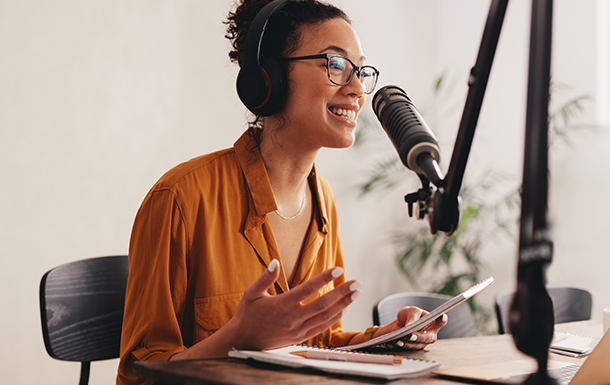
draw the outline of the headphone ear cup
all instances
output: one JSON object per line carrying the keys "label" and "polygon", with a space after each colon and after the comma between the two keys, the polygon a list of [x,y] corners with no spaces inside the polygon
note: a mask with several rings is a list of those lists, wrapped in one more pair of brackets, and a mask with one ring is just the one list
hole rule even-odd
{"label": "headphone ear cup", "polygon": [[259,68],[253,70],[244,66],[240,70],[237,78],[236,87],[239,98],[250,111],[256,114],[256,109],[265,104],[265,103],[268,98],[268,82],[266,78],[266,74]]}
{"label": "headphone ear cup", "polygon": [[280,110],[286,98],[287,92],[287,84],[284,67],[274,59],[261,55],[260,60],[261,69],[263,70],[267,81],[268,91],[267,100],[253,111],[252,112],[260,116],[268,116],[272,115]]}
{"label": "headphone ear cup", "polygon": [[280,110],[287,94],[287,84],[283,65],[275,60],[260,54],[262,46],[264,32],[270,17],[287,3],[294,0],[271,0],[255,16],[247,32],[244,46],[242,59],[240,62],[241,68],[237,77],[237,92],[240,99],[251,112],[259,116],[268,116],[272,115]]}

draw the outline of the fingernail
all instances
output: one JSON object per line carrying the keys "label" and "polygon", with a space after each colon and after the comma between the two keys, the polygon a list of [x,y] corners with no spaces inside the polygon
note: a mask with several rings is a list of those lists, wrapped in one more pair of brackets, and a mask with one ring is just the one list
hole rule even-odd
{"label": "fingernail", "polygon": [[279,261],[277,259],[273,259],[271,263],[269,264],[268,269],[269,272],[274,272],[275,270],[279,265]]}
{"label": "fingernail", "polygon": [[442,322],[447,322],[448,318],[447,314],[443,314],[442,318]]}
{"label": "fingernail", "polygon": [[350,291],[354,291],[358,289],[362,286],[362,283],[358,281],[356,281],[350,285]]}
{"label": "fingernail", "polygon": [[400,340],[398,340],[397,342],[396,340],[395,346],[399,347],[400,348],[404,346],[404,342]]}
{"label": "fingernail", "polygon": [[354,301],[363,293],[360,291],[354,291],[356,292],[352,293],[351,298],[352,301]]}
{"label": "fingernail", "polygon": [[414,342],[417,340],[417,336],[413,334],[412,334],[409,339],[409,341]]}
{"label": "fingernail", "polygon": [[344,269],[340,267],[336,267],[332,272],[332,276],[335,278],[339,277],[340,276],[344,273]]}

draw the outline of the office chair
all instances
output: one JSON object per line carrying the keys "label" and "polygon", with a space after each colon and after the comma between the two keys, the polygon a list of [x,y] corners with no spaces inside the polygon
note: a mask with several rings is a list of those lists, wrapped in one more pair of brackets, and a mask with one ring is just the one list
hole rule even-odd
{"label": "office chair", "polygon": [[[555,324],[569,322],[587,320],[591,319],[592,301],[592,296],[588,291],[576,288],[568,287],[557,287],[553,288],[546,288],[552,301],[554,309]],[[495,307],[498,324],[498,330],[500,334],[509,334],[509,314],[511,302],[514,290],[506,290],[499,293],[496,297],[496,302]]]}
{"label": "office chair", "polygon": [[[396,315],[401,308],[408,306],[415,306],[428,311],[432,310],[453,297],[444,295],[429,293],[409,293],[407,292],[394,294],[386,297],[377,303],[373,309],[373,321],[374,325],[382,325],[390,323],[396,319]],[[447,313],[448,317],[448,323],[438,332],[437,339],[468,337],[476,336],[476,329],[473,315],[471,309],[466,303],[462,303]]]}
{"label": "office chair", "polygon": [[81,362],[80,385],[88,385],[91,362],[115,358],[119,358],[121,332],[128,270],[128,257],[125,255],[94,258],[81,260],[59,266],[45,273],[40,282],[40,307],[43,339],[48,355],[59,360]]}

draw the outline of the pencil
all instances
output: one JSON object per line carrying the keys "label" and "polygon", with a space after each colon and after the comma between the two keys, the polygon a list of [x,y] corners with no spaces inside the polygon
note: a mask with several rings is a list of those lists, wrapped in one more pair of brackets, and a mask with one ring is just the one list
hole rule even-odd
{"label": "pencil", "polygon": [[390,355],[372,354],[353,352],[347,352],[323,350],[307,350],[305,351],[294,351],[289,353],[291,354],[309,359],[314,359],[336,361],[382,364],[401,364],[404,357]]}

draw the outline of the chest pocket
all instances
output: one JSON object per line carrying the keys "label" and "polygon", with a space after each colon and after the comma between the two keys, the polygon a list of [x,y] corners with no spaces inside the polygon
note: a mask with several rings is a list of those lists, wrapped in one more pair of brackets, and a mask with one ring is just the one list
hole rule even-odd
{"label": "chest pocket", "polygon": [[198,342],[208,337],[227,323],[232,318],[244,293],[232,293],[218,296],[194,299],[194,312],[195,318],[194,343]]}

